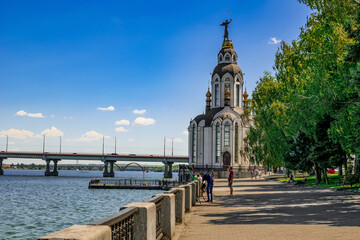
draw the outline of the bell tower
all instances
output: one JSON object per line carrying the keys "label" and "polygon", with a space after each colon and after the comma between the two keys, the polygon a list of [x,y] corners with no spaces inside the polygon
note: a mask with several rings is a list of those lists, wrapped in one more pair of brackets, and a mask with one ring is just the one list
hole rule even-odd
{"label": "bell tower", "polygon": [[232,20],[227,19],[219,25],[224,27],[224,34],[223,38],[222,47],[217,56],[218,63],[214,70],[212,74],[211,87],[212,85],[212,99],[211,108],[222,108],[225,106],[229,106],[232,108],[242,108],[243,80],[243,74],[240,68],[237,63],[238,55],[233,47],[233,42],[229,38],[229,34],[228,27]]}

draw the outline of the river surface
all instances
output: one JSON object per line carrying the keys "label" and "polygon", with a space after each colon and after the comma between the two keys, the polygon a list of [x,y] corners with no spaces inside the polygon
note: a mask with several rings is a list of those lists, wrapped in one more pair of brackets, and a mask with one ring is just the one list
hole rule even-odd
{"label": "river surface", "polygon": [[[4,176],[0,176],[0,239],[34,239],[45,235],[71,226],[77,224],[82,225],[94,222],[117,212],[121,206],[125,205],[132,202],[140,202],[150,199],[154,194],[161,193],[161,190],[134,190],[112,189],[88,189],[89,180],[95,177],[102,177],[102,171],[83,171],[61,170],[58,177],[44,177],[44,170],[10,170],[4,169]],[[139,171],[127,171],[123,172],[115,172],[115,177],[142,178],[143,173]],[[145,178],[162,178],[164,173],[158,172],[145,173]],[[177,173],[172,177],[177,178]]]}

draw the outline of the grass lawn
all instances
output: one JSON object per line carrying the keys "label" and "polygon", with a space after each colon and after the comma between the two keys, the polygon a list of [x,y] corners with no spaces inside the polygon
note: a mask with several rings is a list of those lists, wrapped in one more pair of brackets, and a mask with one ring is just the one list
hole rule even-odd
{"label": "grass lawn", "polygon": [[[310,176],[312,177],[307,176],[306,179],[306,185],[322,186],[325,187],[336,189],[345,189],[350,188],[350,184],[341,185],[337,185],[340,181],[340,179],[344,177],[344,175],[332,174],[328,174],[329,184],[327,185],[324,181],[320,182],[322,183],[316,184],[316,176]],[[356,183],[358,184],[353,184],[352,188],[355,189],[356,189],[360,188],[360,183]],[[284,182],[286,182],[290,179],[288,178],[280,178],[276,180],[278,180]],[[301,178],[296,178],[295,177],[294,182],[296,182],[303,179]]]}

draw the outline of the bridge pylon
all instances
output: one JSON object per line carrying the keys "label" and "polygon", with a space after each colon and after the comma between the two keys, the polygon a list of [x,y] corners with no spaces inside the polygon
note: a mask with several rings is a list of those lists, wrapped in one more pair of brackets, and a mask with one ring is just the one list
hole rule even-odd
{"label": "bridge pylon", "polygon": [[[109,160],[105,160],[104,163],[104,168],[103,177],[114,177],[115,173],[114,175],[114,168],[113,170],[114,164],[116,161]],[[108,170],[108,166],[110,163],[110,171]]]}
{"label": "bridge pylon", "polygon": [[5,158],[0,158],[0,175],[3,175],[4,173],[3,169],[2,168],[2,163],[4,159],[7,159]]}
{"label": "bridge pylon", "polygon": [[164,159],[163,162],[165,166],[164,171],[164,178],[172,178],[173,174],[172,176],[172,166],[174,162],[170,162],[166,160],[168,159]]}
{"label": "bridge pylon", "polygon": [[[58,176],[57,163],[57,162],[61,160],[55,159],[51,159],[45,158],[44,160],[46,161],[46,165],[45,176]],[[54,162],[53,169],[51,172],[50,166],[50,162],[52,161]]]}

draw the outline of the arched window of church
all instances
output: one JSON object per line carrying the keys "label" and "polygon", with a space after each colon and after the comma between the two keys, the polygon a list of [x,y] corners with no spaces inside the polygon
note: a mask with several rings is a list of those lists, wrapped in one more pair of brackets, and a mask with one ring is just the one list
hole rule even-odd
{"label": "arched window of church", "polygon": [[220,93],[219,84],[216,84],[215,87],[215,105],[218,106],[220,105]]}
{"label": "arched window of church", "polygon": [[234,143],[235,152],[234,156],[235,162],[238,162],[238,123],[235,123],[235,145]]}
{"label": "arched window of church", "polygon": [[221,63],[222,59],[222,55],[219,55],[219,60]]}
{"label": "arched window of church", "polygon": [[237,84],[236,87],[235,101],[235,105],[238,106],[240,105],[240,91],[239,84]]}
{"label": "arched window of church", "polygon": [[236,55],[233,55],[233,61],[236,62]]}
{"label": "arched window of church", "polygon": [[197,143],[196,145],[197,140],[196,136],[197,136],[196,126],[194,124],[192,131],[193,129],[192,134],[192,151],[193,149],[192,154],[192,161],[194,164],[196,157],[196,149]]}
{"label": "arched window of church", "polygon": [[225,146],[229,147],[230,145],[230,124],[228,123],[226,123],[224,129],[224,146]]}
{"label": "arched window of church", "polygon": [[230,56],[231,55],[227,54],[225,56],[225,61],[230,61]]}
{"label": "arched window of church", "polygon": [[221,135],[220,129],[220,125],[221,124],[217,123],[216,128],[216,163],[219,163],[220,157],[220,133]]}

